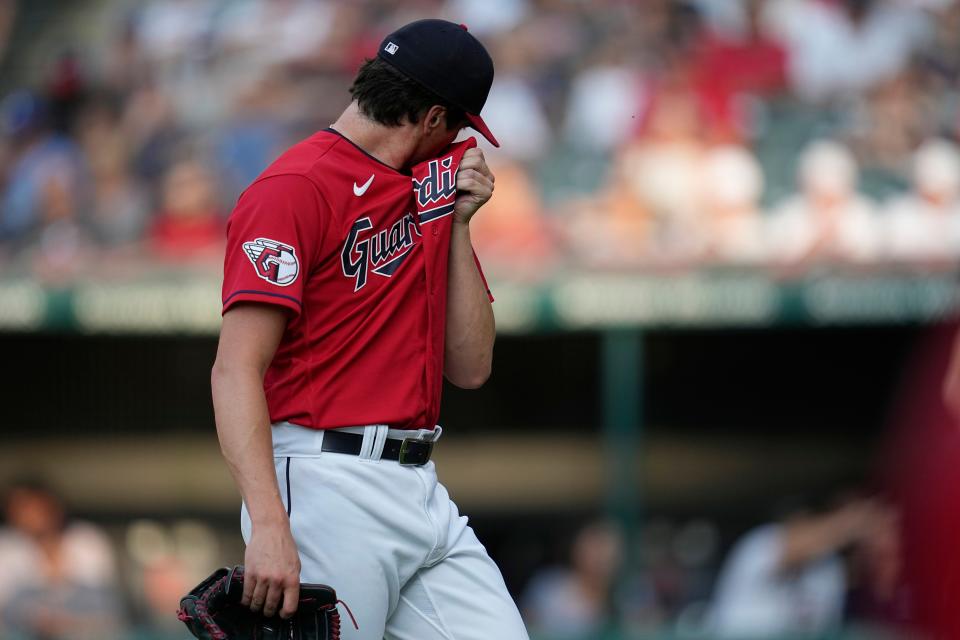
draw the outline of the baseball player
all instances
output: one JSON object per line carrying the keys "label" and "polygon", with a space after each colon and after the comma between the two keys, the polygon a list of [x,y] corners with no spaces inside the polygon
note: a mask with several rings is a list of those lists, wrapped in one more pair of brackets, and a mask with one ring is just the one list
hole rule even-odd
{"label": "baseball player", "polygon": [[478,388],[490,375],[494,337],[492,301],[470,240],[470,220],[493,193],[494,179],[473,139],[452,144],[461,128],[470,127],[498,145],[479,114],[492,84],[494,64],[483,46],[460,24],[424,19],[402,27],[382,41],[376,57],[363,63],[351,88],[352,102],[334,124],[289,149],[244,191],[229,219],[223,285],[223,324],[211,381],[220,446],[243,498],[241,526],[246,545],[243,604],[269,615],[291,616],[297,606],[299,581],[333,585],[355,615],[358,627],[346,626],[344,638],[380,639],[513,640],[528,636],[498,569],[437,479],[431,455],[441,430],[437,423],[443,375],[460,388]]}

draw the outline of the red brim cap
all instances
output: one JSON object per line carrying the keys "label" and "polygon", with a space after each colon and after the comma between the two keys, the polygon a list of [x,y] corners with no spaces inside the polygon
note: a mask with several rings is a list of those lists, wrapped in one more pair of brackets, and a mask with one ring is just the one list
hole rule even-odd
{"label": "red brim cap", "polygon": [[466,116],[470,124],[470,126],[478,132],[494,146],[499,147],[500,145],[483,120],[479,115],[468,114]]}

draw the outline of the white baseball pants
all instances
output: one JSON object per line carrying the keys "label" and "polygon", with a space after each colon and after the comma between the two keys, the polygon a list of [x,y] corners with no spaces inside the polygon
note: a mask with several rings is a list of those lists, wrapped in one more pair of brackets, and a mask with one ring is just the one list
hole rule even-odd
{"label": "white baseball pants", "polygon": [[[276,474],[301,559],[301,582],[330,584],[355,615],[360,630],[354,629],[346,612],[341,610],[343,640],[529,640],[523,622],[498,569],[437,478],[433,461],[421,467],[401,466],[398,462],[379,459],[385,437],[439,437],[440,430],[414,432],[389,430],[385,425],[347,429],[365,435],[360,456],[321,452],[323,432],[283,423],[273,426]],[[240,516],[244,541],[249,541],[251,525],[245,506]]]}

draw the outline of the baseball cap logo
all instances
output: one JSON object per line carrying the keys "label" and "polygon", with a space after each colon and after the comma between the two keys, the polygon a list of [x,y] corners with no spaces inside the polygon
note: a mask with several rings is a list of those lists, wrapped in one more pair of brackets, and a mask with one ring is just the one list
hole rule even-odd
{"label": "baseball cap logo", "polygon": [[384,48],[386,52],[392,55],[396,53],[398,49],[398,45],[393,42],[388,42]]}

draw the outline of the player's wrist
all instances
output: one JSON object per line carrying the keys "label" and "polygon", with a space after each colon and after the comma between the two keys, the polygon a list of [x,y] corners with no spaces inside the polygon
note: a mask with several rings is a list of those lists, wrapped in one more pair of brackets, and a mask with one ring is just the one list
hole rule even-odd
{"label": "player's wrist", "polygon": [[255,515],[251,512],[251,523],[253,528],[257,530],[273,530],[289,528],[289,519],[285,509],[282,504],[278,502],[278,504],[269,506],[259,510]]}

